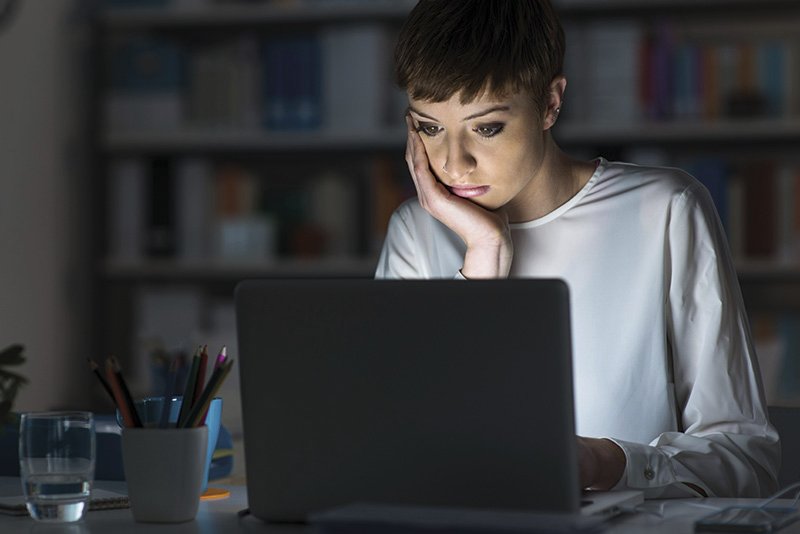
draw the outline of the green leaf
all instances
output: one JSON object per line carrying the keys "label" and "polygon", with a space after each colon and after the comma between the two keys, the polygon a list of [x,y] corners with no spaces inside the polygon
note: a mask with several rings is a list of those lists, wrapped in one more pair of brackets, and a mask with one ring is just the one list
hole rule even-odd
{"label": "green leaf", "polygon": [[4,380],[6,379],[16,381],[22,383],[26,383],[29,381],[25,377],[13,372],[1,369],[0,370],[0,380]]}
{"label": "green leaf", "polygon": [[14,344],[0,351],[0,365],[18,365],[25,362],[25,358],[23,354],[24,347],[19,344]]}

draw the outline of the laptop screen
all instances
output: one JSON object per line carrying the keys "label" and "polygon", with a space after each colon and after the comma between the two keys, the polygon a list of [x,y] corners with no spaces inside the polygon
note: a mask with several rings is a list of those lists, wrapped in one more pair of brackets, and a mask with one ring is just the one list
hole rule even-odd
{"label": "laptop screen", "polygon": [[426,281],[273,279],[241,282],[235,294],[249,507],[254,515],[271,521],[302,521],[312,512],[354,502],[370,502],[518,510],[577,511],[580,497],[575,453],[568,288],[562,281],[546,279],[483,280],[479,281],[431,280]]}

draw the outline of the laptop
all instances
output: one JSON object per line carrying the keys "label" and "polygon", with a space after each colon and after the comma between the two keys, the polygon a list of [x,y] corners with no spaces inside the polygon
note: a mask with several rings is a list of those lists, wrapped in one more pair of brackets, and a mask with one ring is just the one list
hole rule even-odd
{"label": "laptop", "polygon": [[566,513],[605,513],[642,501],[641,492],[597,493],[586,508],[578,483],[573,404],[569,294],[566,284],[557,279],[459,280],[269,279],[240,282],[235,291],[247,487],[250,513],[266,521],[303,522],[313,513],[353,503],[382,503],[396,505]]}

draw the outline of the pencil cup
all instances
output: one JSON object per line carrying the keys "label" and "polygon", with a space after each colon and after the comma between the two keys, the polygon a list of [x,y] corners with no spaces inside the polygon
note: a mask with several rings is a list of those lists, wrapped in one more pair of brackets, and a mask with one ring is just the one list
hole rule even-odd
{"label": "pencil cup", "polygon": [[192,428],[123,428],[121,437],[123,461],[131,509],[135,520],[140,522],[173,523],[189,521],[195,517],[199,506],[208,438],[208,427],[201,426]]}
{"label": "pencil cup", "polygon": [[[143,425],[149,428],[163,426],[169,426],[174,427],[177,421],[182,403],[182,396],[167,397],[167,406],[165,406],[165,397],[159,396],[155,397],[148,397],[135,401],[136,410]],[[208,476],[213,455],[219,433],[222,408],[222,398],[216,397],[210,401],[205,423],[208,428],[208,439],[206,459],[204,467],[202,492],[206,491],[208,484]],[[117,420],[120,426],[124,426],[119,412],[117,412]]]}

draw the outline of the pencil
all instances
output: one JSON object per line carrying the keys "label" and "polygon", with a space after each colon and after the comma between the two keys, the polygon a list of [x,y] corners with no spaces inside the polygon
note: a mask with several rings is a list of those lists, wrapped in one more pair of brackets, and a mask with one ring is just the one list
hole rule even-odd
{"label": "pencil", "polygon": [[96,375],[103,387],[106,391],[114,404],[116,404],[113,392],[109,384],[103,375],[98,365],[95,361],[88,357],[87,360],[93,373]]}
{"label": "pencil", "polygon": [[182,398],[181,406],[176,427],[183,427],[187,417],[194,403],[194,390],[197,379],[197,374],[200,362],[199,347],[192,358],[192,363],[186,382]]}
{"label": "pencil", "polygon": [[208,356],[207,345],[204,345],[200,355],[200,359],[198,372],[193,394],[193,404],[198,402],[205,384],[205,379],[208,362]]}
{"label": "pencil", "polygon": [[129,390],[122,374],[121,368],[117,359],[113,355],[109,359],[113,367],[113,372],[116,377],[125,402],[128,406],[131,413],[131,417],[135,427],[141,427],[143,426],[140,419],[133,400]]}
{"label": "pencil", "polygon": [[112,392],[113,398],[122,418],[124,426],[130,428],[136,426],[131,413],[131,408],[126,402],[119,383],[116,373],[114,372],[113,365],[110,359],[106,360],[105,370],[108,383]]}
{"label": "pencil", "polygon": [[230,371],[235,360],[228,358],[223,366],[215,369],[208,383],[201,396],[200,400],[192,409],[188,417],[184,427],[189,428],[197,426],[201,418],[208,409],[211,401],[214,397]]}
{"label": "pencil", "polygon": [[220,352],[216,358],[214,369],[221,367],[227,357],[227,350],[226,346],[223,346],[220,351]]}

